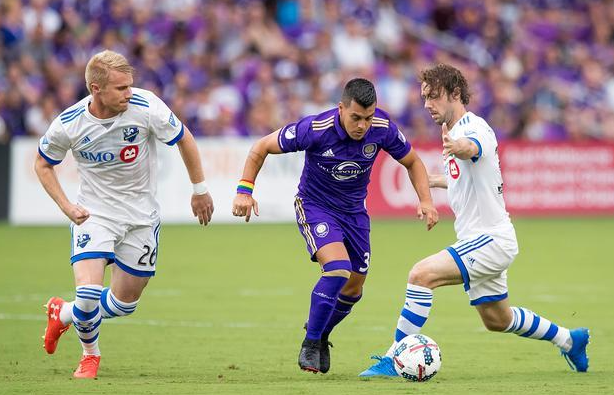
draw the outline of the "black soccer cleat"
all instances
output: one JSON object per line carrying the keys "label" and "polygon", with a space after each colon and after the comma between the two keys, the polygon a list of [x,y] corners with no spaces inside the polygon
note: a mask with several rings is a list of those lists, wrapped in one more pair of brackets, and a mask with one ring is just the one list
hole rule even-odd
{"label": "black soccer cleat", "polygon": [[327,373],[330,368],[330,351],[329,347],[333,347],[333,345],[328,339],[329,334],[323,334],[320,343],[320,373]]}
{"label": "black soccer cleat", "polygon": [[320,371],[320,352],[321,344],[320,340],[312,340],[306,338],[301,345],[301,349],[299,354],[298,361],[299,367],[303,370],[313,372],[314,374]]}

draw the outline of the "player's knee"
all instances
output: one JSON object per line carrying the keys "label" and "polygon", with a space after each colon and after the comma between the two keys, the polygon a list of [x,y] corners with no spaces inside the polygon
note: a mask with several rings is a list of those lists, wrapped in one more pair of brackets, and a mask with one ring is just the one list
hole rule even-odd
{"label": "player's knee", "polygon": [[342,277],[346,279],[349,279],[351,275],[351,263],[346,260],[340,260],[336,261],[332,261],[327,263],[323,265],[322,270],[323,271],[322,275],[329,277]]}
{"label": "player's knee", "polygon": [[350,281],[345,284],[345,285],[341,292],[342,292],[343,295],[354,298],[358,297],[359,298],[361,297],[363,290],[363,285],[354,283],[353,285],[351,281]]}
{"label": "player's knee", "polygon": [[484,320],[484,324],[486,328],[490,331],[497,332],[502,332],[506,330],[509,324],[509,323],[502,321],[504,320],[494,319],[490,319],[488,320]]}
{"label": "player's knee", "polygon": [[408,283],[428,288],[433,289],[437,286],[436,282],[437,278],[436,273],[433,272],[428,265],[422,262],[418,262],[410,271],[408,279]]}

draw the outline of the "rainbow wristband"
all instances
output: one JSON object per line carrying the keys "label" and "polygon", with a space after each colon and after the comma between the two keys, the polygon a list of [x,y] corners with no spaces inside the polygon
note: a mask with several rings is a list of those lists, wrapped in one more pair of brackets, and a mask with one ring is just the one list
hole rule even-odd
{"label": "rainbow wristband", "polygon": [[248,180],[242,179],[239,183],[237,187],[237,194],[241,194],[252,195],[254,188],[254,183]]}

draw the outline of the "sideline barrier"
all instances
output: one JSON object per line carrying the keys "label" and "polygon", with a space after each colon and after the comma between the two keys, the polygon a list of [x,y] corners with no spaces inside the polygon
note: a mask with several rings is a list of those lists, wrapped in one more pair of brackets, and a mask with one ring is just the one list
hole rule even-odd
{"label": "sideline barrier", "polygon": [[[513,214],[532,215],[614,215],[614,144],[597,143],[583,144],[559,143],[501,143],[499,149],[504,181],[504,192],[508,210]],[[38,141],[30,138],[16,138],[11,145],[11,176],[9,218],[12,224],[68,224],[67,220],[38,183],[33,167]],[[246,156],[254,139],[201,138],[197,140],[201,154],[207,179],[215,204],[214,223],[238,223],[244,220],[231,216],[231,206]],[[303,164],[303,153],[269,156],[258,178],[254,195],[259,202],[261,216],[254,220],[258,222],[283,222],[294,221],[293,199]],[[373,168],[367,206],[372,217],[400,217],[415,218],[416,195],[407,177],[405,169],[385,153],[381,153]],[[191,185],[177,149],[160,144],[158,148],[158,199],[161,205],[162,219],[165,223],[195,223],[190,207]],[[69,198],[74,201],[78,186],[78,177],[73,158],[70,152],[61,164],[56,167],[59,178]],[[416,147],[429,172],[442,172],[441,145],[432,144]],[[447,204],[445,190],[432,189],[433,197],[440,214],[451,214]]]}

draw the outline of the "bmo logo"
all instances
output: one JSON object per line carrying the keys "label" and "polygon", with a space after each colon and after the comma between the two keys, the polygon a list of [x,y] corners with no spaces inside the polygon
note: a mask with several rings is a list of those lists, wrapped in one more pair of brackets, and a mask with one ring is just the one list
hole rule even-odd
{"label": "bmo logo", "polygon": [[126,163],[130,163],[134,161],[137,157],[139,152],[139,149],[137,145],[131,145],[124,147],[120,152],[119,157],[122,162]]}

